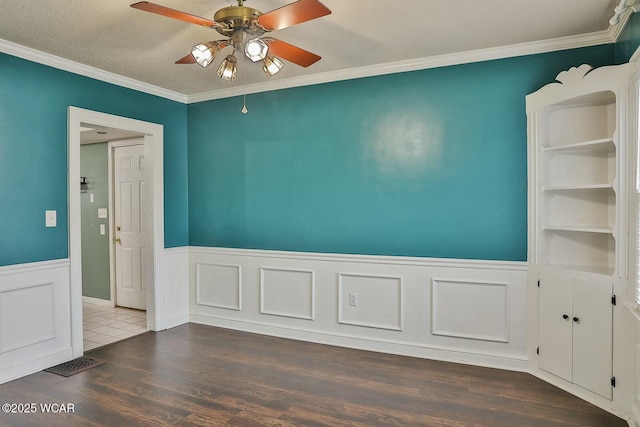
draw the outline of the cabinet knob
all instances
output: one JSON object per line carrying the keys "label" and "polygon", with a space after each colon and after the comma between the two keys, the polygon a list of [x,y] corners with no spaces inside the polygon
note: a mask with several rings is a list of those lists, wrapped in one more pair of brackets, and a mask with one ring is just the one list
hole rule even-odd
{"label": "cabinet knob", "polygon": [[579,318],[577,317],[573,317],[573,321],[577,323],[579,322]]}
{"label": "cabinet knob", "polygon": [[569,317],[567,314],[563,314],[563,319],[567,320]]}

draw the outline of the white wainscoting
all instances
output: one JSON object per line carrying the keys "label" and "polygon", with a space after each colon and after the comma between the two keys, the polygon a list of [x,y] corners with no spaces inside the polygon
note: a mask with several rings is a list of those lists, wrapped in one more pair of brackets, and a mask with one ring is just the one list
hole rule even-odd
{"label": "white wainscoting", "polygon": [[0,384],[38,371],[70,359],[72,355],[71,339],[69,271],[69,260],[59,260],[0,267]]}
{"label": "white wainscoting", "polygon": [[[366,274],[344,273],[338,273],[339,292],[338,299],[338,322],[344,324],[400,331],[402,330],[402,277],[396,277]],[[353,296],[354,302],[350,301]]]}
{"label": "white wainscoting", "polygon": [[300,270],[276,268],[260,267],[260,276],[261,313],[279,316],[313,320],[315,311],[315,285],[314,272],[310,270]]}
{"label": "white wainscoting", "polygon": [[163,281],[164,287],[164,324],[168,329],[189,322],[189,251],[187,247],[180,247],[165,249],[163,259],[165,276]]}
{"label": "white wainscoting", "polygon": [[[333,345],[516,370],[527,371],[527,265],[523,262],[510,262],[325,254],[199,247],[191,247],[189,251],[190,305],[190,318],[192,322]],[[350,300],[350,294],[356,294],[357,304]]]}
{"label": "white wainscoting", "polygon": [[196,303],[200,305],[241,311],[241,297],[242,293],[241,276],[241,265],[228,265],[202,262],[196,263]]}
{"label": "white wainscoting", "polygon": [[[432,318],[432,334],[438,335],[509,343],[509,310],[510,306],[509,283],[447,280],[434,278],[433,282],[431,306]],[[482,318],[481,322],[474,321]]]}

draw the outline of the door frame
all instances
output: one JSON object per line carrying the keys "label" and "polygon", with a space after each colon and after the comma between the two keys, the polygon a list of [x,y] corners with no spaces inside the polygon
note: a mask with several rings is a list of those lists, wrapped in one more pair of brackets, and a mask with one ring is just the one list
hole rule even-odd
{"label": "door frame", "polygon": [[164,232],[163,125],[93,111],[70,106],[68,112],[68,227],[70,273],[71,343],[73,358],[83,356],[82,283],[81,231],[81,198],[79,189],[80,161],[81,123],[87,123],[120,129],[144,134],[145,155],[149,172],[149,181],[152,187],[150,192],[151,198],[152,232],[147,235],[147,244],[151,251],[153,277],[147,278],[147,324],[150,329],[156,331],[165,329],[164,303],[162,304],[164,292],[163,272]]}

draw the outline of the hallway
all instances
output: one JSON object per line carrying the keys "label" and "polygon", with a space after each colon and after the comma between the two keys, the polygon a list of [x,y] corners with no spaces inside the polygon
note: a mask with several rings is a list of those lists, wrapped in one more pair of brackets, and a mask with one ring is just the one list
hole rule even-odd
{"label": "hallway", "polygon": [[144,311],[119,307],[111,307],[83,302],[83,312],[84,352],[143,333],[147,331],[146,312]]}

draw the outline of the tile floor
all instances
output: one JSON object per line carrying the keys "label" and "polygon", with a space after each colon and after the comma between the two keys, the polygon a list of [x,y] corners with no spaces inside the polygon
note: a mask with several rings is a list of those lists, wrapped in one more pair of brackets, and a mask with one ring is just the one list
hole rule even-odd
{"label": "tile floor", "polygon": [[83,302],[84,352],[99,347],[137,335],[147,331],[146,315],[146,311],[125,308],[121,307],[109,307]]}

